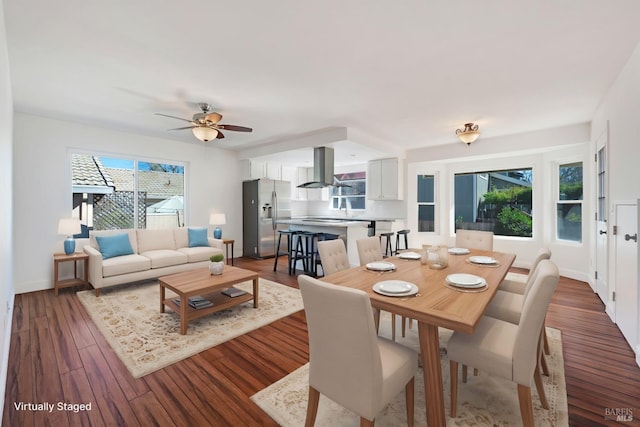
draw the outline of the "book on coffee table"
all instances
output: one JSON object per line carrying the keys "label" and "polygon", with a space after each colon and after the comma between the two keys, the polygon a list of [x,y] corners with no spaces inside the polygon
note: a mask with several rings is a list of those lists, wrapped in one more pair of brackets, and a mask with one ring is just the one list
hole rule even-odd
{"label": "book on coffee table", "polygon": [[[195,309],[206,308],[211,307],[214,305],[211,301],[200,296],[196,296],[189,298],[189,306],[190,306]],[[172,300],[176,305],[180,306],[180,298],[176,298]]]}
{"label": "book on coffee table", "polygon": [[248,292],[245,292],[245,291],[232,287],[222,291],[223,294],[233,298],[236,297],[243,295],[244,295]]}

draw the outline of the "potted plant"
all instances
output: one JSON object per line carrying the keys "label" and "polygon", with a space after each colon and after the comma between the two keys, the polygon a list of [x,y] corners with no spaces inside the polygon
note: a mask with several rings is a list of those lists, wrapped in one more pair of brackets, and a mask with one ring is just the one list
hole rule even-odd
{"label": "potted plant", "polygon": [[217,254],[210,257],[210,261],[209,268],[211,275],[219,275],[223,273],[224,267],[224,256],[221,254]]}

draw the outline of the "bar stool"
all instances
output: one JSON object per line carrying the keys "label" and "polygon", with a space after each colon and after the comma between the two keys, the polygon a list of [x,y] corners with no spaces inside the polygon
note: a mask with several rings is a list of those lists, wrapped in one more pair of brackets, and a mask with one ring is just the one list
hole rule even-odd
{"label": "bar stool", "polygon": [[296,269],[295,264],[300,258],[303,262],[303,269],[306,275],[317,276],[316,261],[317,247],[316,243],[320,233],[307,231],[298,231],[296,234],[298,238],[298,242],[296,246],[296,251],[294,259],[294,266],[293,268],[294,274]]}
{"label": "bar stool", "polygon": [[[411,231],[408,229],[405,229],[397,231],[396,243],[395,254],[398,254],[400,249],[403,249],[408,250],[408,241],[407,234]],[[400,244],[401,236],[404,236],[404,248],[399,248]]]}
{"label": "bar stool", "polygon": [[291,268],[291,274],[296,274],[297,264],[298,261],[302,261],[303,267],[303,271],[307,272],[307,255],[306,251],[307,243],[307,239],[306,232],[302,231],[296,231],[292,236],[292,241],[295,241],[293,245],[294,249],[292,250],[291,261],[290,260]]}
{"label": "bar stool", "polygon": [[[291,230],[278,230],[278,239],[276,247],[275,259],[274,264],[273,271],[276,271],[279,257],[283,255],[287,255],[288,269],[288,274],[291,275],[292,273],[292,255],[294,250],[293,245],[293,237],[296,232]],[[282,253],[281,248],[281,242],[283,235],[285,236],[287,245],[287,251]]]}
{"label": "bar stool", "polygon": [[394,236],[395,232],[384,232],[386,233],[381,233],[379,234],[381,245],[382,248],[382,238],[385,237],[386,239],[385,250],[384,255],[385,257],[392,256],[393,254],[393,249],[391,241],[392,236]]}
{"label": "bar stool", "polygon": [[[322,232],[318,234],[316,243],[322,241],[335,240],[339,238],[340,236],[336,234]],[[323,274],[324,277],[324,268],[322,265],[317,246],[317,243],[314,249],[314,259],[315,257],[314,270],[316,277],[317,275],[317,267],[319,264],[322,268]]]}

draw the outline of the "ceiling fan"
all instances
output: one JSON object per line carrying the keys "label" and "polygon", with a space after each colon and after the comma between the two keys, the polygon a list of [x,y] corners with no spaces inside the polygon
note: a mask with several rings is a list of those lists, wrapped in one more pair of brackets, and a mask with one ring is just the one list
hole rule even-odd
{"label": "ceiling fan", "polygon": [[159,113],[154,114],[189,122],[192,125],[183,127],[170,129],[168,130],[182,130],[191,129],[195,137],[204,142],[207,142],[213,139],[221,139],[225,137],[220,130],[224,130],[244,132],[252,132],[252,128],[242,126],[225,124],[218,124],[222,117],[222,115],[216,112],[213,112],[211,106],[207,103],[197,103],[202,111],[194,114],[191,120],[165,114]]}

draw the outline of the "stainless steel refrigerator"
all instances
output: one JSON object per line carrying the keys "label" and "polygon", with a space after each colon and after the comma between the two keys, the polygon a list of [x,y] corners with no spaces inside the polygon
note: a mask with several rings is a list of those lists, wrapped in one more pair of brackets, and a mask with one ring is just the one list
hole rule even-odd
{"label": "stainless steel refrigerator", "polygon": [[[276,244],[279,229],[288,229],[290,224],[278,224],[277,221],[291,219],[291,182],[266,179],[243,181],[243,256],[257,258],[262,258],[275,256]],[[283,239],[280,248],[281,252],[287,251],[286,240]]]}

